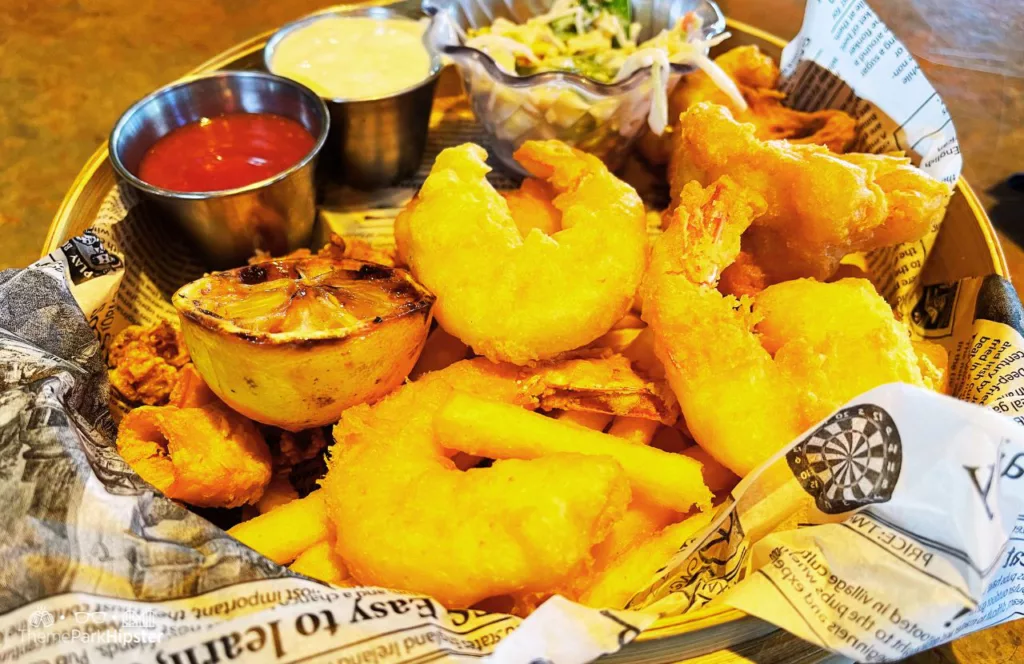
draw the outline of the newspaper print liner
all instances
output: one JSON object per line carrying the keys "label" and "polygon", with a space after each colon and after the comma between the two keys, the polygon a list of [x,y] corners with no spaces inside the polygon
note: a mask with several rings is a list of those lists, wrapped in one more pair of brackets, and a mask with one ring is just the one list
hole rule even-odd
{"label": "newspaper print liner", "polygon": [[[106,345],[114,332],[132,322],[150,322],[172,314],[166,299],[175,287],[202,273],[202,267],[193,262],[189,251],[155,221],[151,212],[127,191],[114,191],[105,203],[92,232],[125,258],[126,269],[115,268],[77,286],[74,295],[90,315],[89,323]],[[815,2],[810,4],[802,36],[787,50],[783,65],[789,84],[805,92],[792,100],[801,107],[843,107],[857,116],[862,127],[862,146],[883,150],[903,145],[912,149],[917,161],[938,176],[954,180],[960,166],[951,125],[925,131],[913,114],[892,133],[881,120],[881,130],[871,129],[870,122],[887,117],[869,99],[894,100],[886,79],[856,78],[857,92],[823,70],[822,58],[829,55],[824,47],[811,52],[810,46],[825,33],[813,24]],[[524,627],[507,636],[499,652],[522,654],[532,651],[556,654],[550,661],[584,661],[600,653],[606,640],[613,650],[632,637],[650,618],[612,612],[594,612],[556,599],[537,611],[532,630]],[[672,588],[661,600],[683,601],[687,606],[667,606],[668,613],[700,606],[747,575],[750,540],[741,523],[742,509],[724,509],[706,535],[698,536],[676,557],[691,560],[687,552],[699,551],[699,565],[689,565],[690,573],[681,579],[667,571],[631,601],[631,607],[657,598],[656,586]],[[911,310],[918,287],[917,278],[934,241],[935,231],[921,243],[867,256],[866,263],[878,286],[900,310]],[[418,177],[391,192],[384,192],[359,210],[328,208],[321,217],[326,227],[365,237],[378,244],[390,243],[390,223],[400,206],[410,197],[425,174],[422,170]],[[855,25],[860,32],[849,55],[860,61],[869,56],[876,65],[889,53],[904,60],[899,66],[917,68],[863,2],[846,2],[839,20],[833,23],[829,40],[850,42],[843,31]],[[467,116],[443,111],[435,115],[426,166],[441,147],[479,136]],[[472,622],[468,616],[453,619],[461,612],[445,612],[422,597],[374,602],[377,612],[389,613],[380,606],[403,606],[407,612],[414,602],[447,630],[457,621]],[[353,617],[358,617],[365,597],[378,593],[390,598],[386,591],[367,590],[316,597],[332,606],[339,601],[353,599]],[[564,628],[557,639],[544,638],[541,617]],[[52,257],[52,262],[90,264],[72,252]],[[752,477],[734,492],[734,506],[742,504],[744,491],[756,483]],[[823,66],[842,72],[843,53]],[[300,633],[313,622],[300,615],[294,626]],[[566,639],[565,629],[580,630],[579,639]],[[924,82],[930,99],[938,99],[921,76],[910,79]],[[264,579],[284,572],[272,565]],[[104,272],[101,258],[91,270],[97,274]],[[290,579],[274,583],[309,583]],[[935,144],[946,146],[936,153]],[[83,246],[71,247],[81,254]],[[676,569],[670,561],[665,570]],[[961,287],[971,288],[968,279]],[[512,184],[498,181],[498,187]]]}

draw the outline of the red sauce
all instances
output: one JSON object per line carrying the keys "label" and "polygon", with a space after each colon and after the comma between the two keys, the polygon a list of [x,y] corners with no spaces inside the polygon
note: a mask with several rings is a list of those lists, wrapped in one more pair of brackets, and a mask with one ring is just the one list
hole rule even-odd
{"label": "red sauce", "polygon": [[184,192],[206,192],[242,187],[274,176],[303,159],[314,146],[315,139],[299,122],[274,114],[231,113],[218,117],[205,119],[177,128],[157,141],[146,153],[140,163],[138,177],[149,184],[165,189]]}

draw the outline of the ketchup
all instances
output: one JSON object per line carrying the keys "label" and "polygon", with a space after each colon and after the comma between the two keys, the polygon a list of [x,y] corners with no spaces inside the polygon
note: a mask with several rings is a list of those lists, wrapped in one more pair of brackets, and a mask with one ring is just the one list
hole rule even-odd
{"label": "ketchup", "polygon": [[204,192],[238,188],[275,176],[303,159],[313,149],[315,138],[299,122],[274,114],[231,113],[213,118],[205,118],[173,130],[148,149],[139,166],[138,177],[149,184],[165,189],[183,192]]}

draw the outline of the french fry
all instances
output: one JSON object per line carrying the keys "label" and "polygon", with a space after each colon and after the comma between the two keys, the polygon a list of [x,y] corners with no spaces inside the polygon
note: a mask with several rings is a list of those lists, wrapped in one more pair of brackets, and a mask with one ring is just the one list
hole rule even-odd
{"label": "french fry", "polygon": [[625,552],[680,518],[679,514],[673,510],[652,504],[648,501],[640,498],[634,498],[623,515],[613,523],[607,536],[593,548],[594,568],[591,579],[600,574],[604,569]]}
{"label": "french fry", "polygon": [[418,360],[410,374],[410,379],[414,380],[426,373],[442,369],[460,360],[466,359],[469,349],[467,345],[438,326],[428,337]]}
{"label": "french fry", "polygon": [[740,478],[727,468],[711,457],[699,444],[688,447],[682,454],[699,462],[702,466],[704,482],[713,493],[730,490],[739,482]]}
{"label": "french fry", "polygon": [[483,400],[463,393],[454,393],[435,416],[435,431],[447,446],[469,453],[497,459],[533,459],[555,453],[570,453],[611,456],[622,466],[634,490],[656,504],[687,513],[695,504],[703,508],[710,505],[712,496],[702,479],[700,463],[686,456],[667,453],[650,447],[632,444],[612,436],[574,426],[515,406]]}
{"label": "french fry", "polygon": [[613,416],[611,414],[587,411],[564,410],[557,413],[555,418],[561,421],[573,424],[588,429],[594,430],[599,432],[604,430],[612,420]]}
{"label": "french fry", "polygon": [[649,445],[652,441],[656,432],[661,425],[659,421],[633,417],[617,416],[608,430],[608,434],[621,438],[638,445]]}
{"label": "french fry", "polygon": [[256,506],[260,514],[264,514],[286,503],[299,498],[298,493],[285,473],[273,476]]}
{"label": "french fry", "polygon": [[710,523],[714,513],[709,511],[697,514],[667,527],[646,542],[633,546],[600,573],[593,584],[581,594],[578,601],[584,605],[596,608],[621,608],[637,590],[645,585],[665,562],[671,558],[687,540]]}
{"label": "french fry", "polygon": [[[739,499],[738,509],[743,513],[743,528],[751,542],[756,542],[777,529],[797,528],[799,522],[814,522],[807,510],[814,502],[813,498],[794,477],[785,459],[779,459],[774,464],[763,470],[754,484],[747,488]],[[842,516],[835,516],[834,520],[841,520]]]}
{"label": "french fry", "polygon": [[319,542],[329,538],[330,532],[326,508],[320,491],[316,491],[303,498],[290,501],[252,519],[238,524],[227,531],[229,535],[280,565],[290,563],[301,553]]}
{"label": "french fry", "polygon": [[291,571],[322,581],[338,585],[345,583],[349,578],[348,573],[341,560],[334,553],[332,540],[326,540],[318,543],[301,553],[289,567]]}

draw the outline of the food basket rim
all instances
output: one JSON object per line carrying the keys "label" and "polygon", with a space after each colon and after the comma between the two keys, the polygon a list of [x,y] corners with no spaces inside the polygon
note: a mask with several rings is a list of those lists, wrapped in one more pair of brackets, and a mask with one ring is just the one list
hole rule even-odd
{"label": "food basket rim", "polygon": [[[73,236],[75,225],[82,207],[98,205],[96,197],[105,198],[107,190],[89,192],[89,185],[103,167],[110,169],[106,141],[93,154],[80,171],[64,198],[49,228],[41,255],[44,256],[57,249]],[[741,621],[755,619],[738,610],[722,606],[714,606],[680,616],[660,619],[640,635],[636,641],[643,642],[678,636]],[[964,178],[959,177],[956,187],[973,214],[983,235],[996,273],[1008,279],[1009,271],[1005,257],[990,220],[977,196]],[[278,27],[262,33],[212,57],[185,75],[191,76],[229,67],[241,58],[252,56],[262,50],[267,42],[280,28]],[[787,44],[786,40],[748,24],[726,17],[726,28],[736,34],[743,34],[781,49]],[[373,0],[359,4],[365,6],[394,4],[385,0]],[[332,11],[334,7],[321,10],[316,13]]]}

